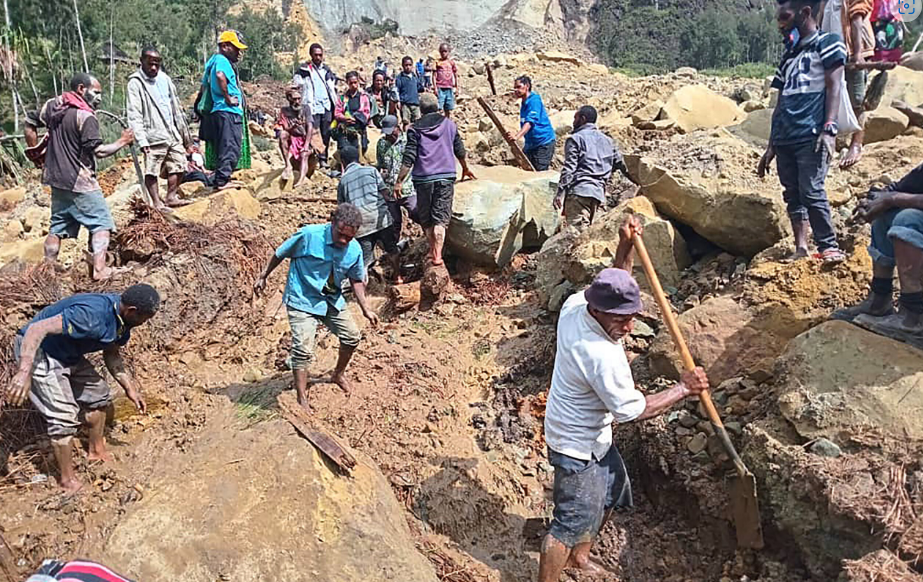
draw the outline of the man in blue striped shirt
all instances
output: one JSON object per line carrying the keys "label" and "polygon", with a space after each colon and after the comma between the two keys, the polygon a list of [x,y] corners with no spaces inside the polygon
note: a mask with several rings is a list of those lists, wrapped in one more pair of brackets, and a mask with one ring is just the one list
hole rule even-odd
{"label": "man in blue striped shirt", "polygon": [[826,262],[839,262],[845,260],[845,256],[838,246],[824,185],[829,165],[835,152],[835,143],[838,130],[837,119],[847,49],[837,34],[819,32],[817,22],[820,0],[780,0],[777,15],[778,26],[786,40],[787,49],[772,84],[779,92],[779,99],[773,115],[770,142],[758,166],[758,176],[765,176],[773,159],[777,160],[777,168],[794,234],[796,247],[793,259],[808,257],[808,229],[812,230],[819,257]]}

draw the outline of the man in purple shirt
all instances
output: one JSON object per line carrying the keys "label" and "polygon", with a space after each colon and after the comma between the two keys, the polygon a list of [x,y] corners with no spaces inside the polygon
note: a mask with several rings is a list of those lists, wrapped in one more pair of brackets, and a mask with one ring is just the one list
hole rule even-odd
{"label": "man in purple shirt", "polygon": [[439,114],[438,99],[433,95],[425,94],[420,96],[420,106],[422,117],[409,129],[400,172],[394,187],[395,197],[400,198],[405,179],[411,173],[417,196],[417,207],[420,223],[426,232],[432,264],[438,266],[443,264],[442,253],[447,227],[451,218],[455,183],[457,175],[455,162],[456,158],[462,166],[462,179],[477,179],[467,165],[465,148],[455,123],[450,119]]}

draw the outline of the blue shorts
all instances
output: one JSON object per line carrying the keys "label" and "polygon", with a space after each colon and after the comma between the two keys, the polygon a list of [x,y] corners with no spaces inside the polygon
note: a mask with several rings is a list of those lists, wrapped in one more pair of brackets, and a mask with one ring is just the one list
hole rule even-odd
{"label": "blue shorts", "polygon": [[440,110],[454,110],[456,105],[455,98],[455,93],[453,88],[440,88],[438,91],[438,102]]}
{"label": "blue shorts", "polygon": [[603,519],[608,511],[615,508],[630,508],[633,504],[630,481],[623,461],[616,447],[612,446],[606,455],[600,460],[581,460],[549,450],[549,463],[555,467],[553,497],[554,505],[553,518],[548,533],[569,548],[594,540],[603,524]]}
{"label": "blue shorts", "polygon": [[52,196],[51,219],[49,233],[60,238],[77,238],[81,224],[92,234],[101,231],[115,231],[115,226],[107,202],[100,190],[82,193],[77,193],[52,187]]}

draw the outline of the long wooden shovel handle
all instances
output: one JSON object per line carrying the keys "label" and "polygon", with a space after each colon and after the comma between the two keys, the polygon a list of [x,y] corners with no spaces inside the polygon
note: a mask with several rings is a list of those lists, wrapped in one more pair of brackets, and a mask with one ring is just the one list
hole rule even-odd
{"label": "long wooden shovel handle", "polygon": [[[680,328],[665,294],[641,236],[636,233],[632,237],[634,249],[639,258],[660,309],[664,321],[677,347],[686,370],[693,370],[696,365],[685,341]],[[710,391],[706,390],[698,395],[704,407],[716,432],[740,475],[750,474],[748,470],[744,465],[730,439],[710,395]]]}

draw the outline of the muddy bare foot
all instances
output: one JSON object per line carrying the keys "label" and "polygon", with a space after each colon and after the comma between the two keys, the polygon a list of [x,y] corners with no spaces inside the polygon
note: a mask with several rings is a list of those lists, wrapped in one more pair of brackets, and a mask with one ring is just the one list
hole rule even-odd
{"label": "muddy bare foot", "polygon": [[575,570],[579,570],[581,578],[587,578],[608,577],[611,579],[613,572],[607,570],[592,560],[583,561],[579,563],[572,560],[568,562],[567,568]]}
{"label": "muddy bare foot", "polygon": [[59,484],[61,488],[65,493],[70,494],[74,494],[80,491],[83,487],[83,483],[78,479],[74,478],[75,479],[64,481],[60,481]]}
{"label": "muddy bare foot", "polygon": [[126,273],[130,271],[130,269],[126,267],[106,267],[106,268],[92,275],[92,279],[95,281],[102,281],[107,280],[113,277]]}
{"label": "muddy bare foot", "polygon": [[88,452],[87,459],[90,462],[94,462],[111,463],[113,460],[113,458],[106,448],[102,448],[98,450],[91,450]]}
{"label": "muddy bare foot", "polygon": [[862,147],[853,145],[849,148],[847,152],[840,161],[840,169],[846,169],[852,167],[862,158]]}
{"label": "muddy bare foot", "polygon": [[192,203],[191,201],[179,198],[178,196],[173,198],[168,198],[165,205],[171,208],[176,208],[186,206]]}
{"label": "muddy bare foot", "polygon": [[352,386],[351,382],[346,378],[345,374],[335,375],[330,378],[330,381],[338,386],[346,393],[352,393]]}

